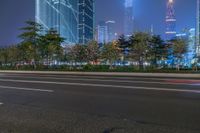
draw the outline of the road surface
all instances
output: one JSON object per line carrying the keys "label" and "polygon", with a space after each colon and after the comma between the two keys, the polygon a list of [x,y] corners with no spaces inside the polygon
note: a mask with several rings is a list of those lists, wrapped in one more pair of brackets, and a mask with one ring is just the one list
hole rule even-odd
{"label": "road surface", "polygon": [[112,76],[66,75],[50,74],[0,73],[0,133],[200,133],[200,79],[152,77],[127,76],[127,77]]}

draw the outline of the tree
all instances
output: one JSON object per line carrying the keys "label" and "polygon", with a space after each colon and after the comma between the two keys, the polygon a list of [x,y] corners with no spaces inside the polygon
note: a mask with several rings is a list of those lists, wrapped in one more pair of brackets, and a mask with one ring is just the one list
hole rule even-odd
{"label": "tree", "polygon": [[27,26],[20,29],[21,30],[24,32],[18,36],[20,37],[18,38],[22,39],[22,42],[21,42],[19,47],[22,53],[22,55],[24,59],[26,62],[30,62],[32,64],[36,67],[36,64],[39,59],[38,47],[40,38],[40,33],[41,33],[43,28],[42,27],[41,25],[33,21],[29,21],[31,20],[27,21],[26,22]]}
{"label": "tree", "polygon": [[167,50],[167,45],[164,44],[164,42],[159,35],[155,35],[151,37],[150,44],[150,49],[149,56],[151,59],[154,66],[157,67],[158,65],[158,61],[162,60],[167,58],[168,48]]}
{"label": "tree", "polygon": [[7,65],[9,59],[9,55],[8,48],[1,48],[0,51],[0,59],[1,65]]}
{"label": "tree", "polygon": [[187,44],[186,40],[182,39],[175,39],[170,43],[172,43],[173,53],[174,58],[177,59],[177,68],[178,72],[180,69],[180,65],[181,61],[184,56],[184,55],[187,51]]}
{"label": "tree", "polygon": [[27,42],[24,42],[20,44],[19,47],[19,48],[21,59],[27,63],[33,63],[31,62],[35,60],[35,58],[36,54],[35,56],[35,50],[32,44]]}
{"label": "tree", "polygon": [[19,58],[19,50],[17,45],[12,45],[14,46],[10,46],[8,49],[8,53],[10,53],[8,55],[10,64],[13,66],[18,64]]}
{"label": "tree", "polygon": [[64,48],[64,55],[62,59],[64,60],[62,61],[65,61],[71,64],[73,64],[74,60],[75,61],[73,53],[73,45],[65,45]]}
{"label": "tree", "polygon": [[40,52],[42,56],[42,57],[47,59],[48,65],[50,64],[50,61],[54,60],[54,56],[56,60],[57,59],[63,55],[63,49],[61,45],[64,41],[64,38],[63,38],[58,34],[56,30],[52,29],[50,29],[45,35],[41,36],[40,42],[41,42],[40,48]]}
{"label": "tree", "polygon": [[150,36],[148,33],[139,32],[134,34],[130,37],[130,48],[129,57],[134,60],[138,62],[139,64],[139,68],[142,69],[143,69],[143,65],[145,60],[147,59],[147,56],[150,51],[150,47],[149,46],[151,37]]}
{"label": "tree", "polygon": [[0,61],[2,66],[3,64],[7,66],[10,65],[8,66],[12,66],[16,65],[19,57],[19,52],[17,46],[14,45],[14,46],[5,47],[0,49]]}
{"label": "tree", "polygon": [[123,57],[123,58],[122,61],[123,59],[123,63],[124,65],[124,60],[126,57],[126,52],[128,49],[129,43],[124,35],[121,35],[117,41],[118,43],[119,48],[121,49],[121,53]]}
{"label": "tree", "polygon": [[102,49],[101,55],[102,59],[103,59],[109,62],[110,66],[111,69],[112,67],[112,66],[115,60],[116,62],[117,58],[118,60],[120,56],[120,50],[118,44],[115,42],[110,42],[112,43],[105,44]]}
{"label": "tree", "polygon": [[83,62],[87,62],[87,46],[85,45],[77,44],[72,47],[70,52],[68,53],[71,54],[71,60],[72,58],[75,62],[75,64],[80,63],[82,64]]}
{"label": "tree", "polygon": [[99,58],[100,53],[99,48],[99,46],[97,42],[95,41],[90,41],[87,46],[87,50],[86,48],[87,52],[87,60],[90,62],[96,63]]}

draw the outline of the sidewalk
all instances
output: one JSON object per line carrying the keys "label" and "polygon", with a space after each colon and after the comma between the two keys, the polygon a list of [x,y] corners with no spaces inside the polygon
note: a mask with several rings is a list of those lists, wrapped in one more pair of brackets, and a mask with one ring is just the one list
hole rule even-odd
{"label": "sidewalk", "polygon": [[9,73],[24,74],[22,73],[27,74],[51,74],[68,75],[82,75],[95,76],[99,76],[97,75],[102,76],[127,76],[131,77],[131,76],[135,77],[133,76],[140,77],[163,77],[180,78],[200,78],[200,74],[183,74],[177,73],[179,74],[171,73],[137,73],[115,72],[69,72],[53,71],[15,71],[7,70],[3,71],[5,70],[0,70],[0,73]]}

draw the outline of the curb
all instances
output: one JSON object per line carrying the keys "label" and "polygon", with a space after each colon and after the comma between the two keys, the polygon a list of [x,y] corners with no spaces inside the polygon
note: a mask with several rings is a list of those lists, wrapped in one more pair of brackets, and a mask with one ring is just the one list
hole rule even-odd
{"label": "curb", "polygon": [[200,78],[200,74],[182,74],[166,73],[127,73],[121,72],[123,73],[117,72],[67,72],[51,71],[9,71],[11,70],[7,71],[8,70],[4,71],[0,71],[0,73],[8,73],[25,74],[50,74],[67,75],[80,75],[97,76],[127,76],[134,77],[132,76],[141,77],[170,77],[174,78],[172,77],[183,78]]}

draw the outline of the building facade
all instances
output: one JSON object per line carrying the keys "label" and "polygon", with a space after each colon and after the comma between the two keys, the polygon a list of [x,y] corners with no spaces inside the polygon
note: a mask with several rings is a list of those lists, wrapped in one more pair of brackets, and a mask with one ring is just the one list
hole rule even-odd
{"label": "building facade", "polygon": [[196,56],[199,57],[200,57],[200,0],[197,0],[197,7],[196,11],[197,9],[196,14]]}
{"label": "building facade", "polygon": [[[65,43],[68,44],[76,44],[81,42],[87,42],[84,40],[89,40],[89,38],[92,39],[93,35],[92,29],[94,29],[93,24],[94,13],[93,10],[93,1],[91,0],[36,0],[36,17],[35,15],[36,22],[40,23],[45,29],[46,30],[52,28],[58,31],[59,34],[64,38],[65,38]],[[87,15],[91,17],[86,17]],[[87,29],[90,28],[90,30]]]}
{"label": "building facade", "polygon": [[174,6],[174,0],[167,0],[167,9],[165,23],[166,21],[166,26],[165,37],[166,35],[165,39],[168,40],[169,40],[175,37],[176,35],[176,20]]}
{"label": "building facade", "polygon": [[105,22],[106,21],[102,21],[98,23],[100,24],[97,25],[96,32],[97,36],[96,39],[98,43],[102,45],[107,43],[108,41],[108,28]]}
{"label": "building facade", "polygon": [[108,20],[110,21],[106,21],[106,23],[108,34],[107,32],[108,38],[107,37],[108,40],[106,41],[111,42],[117,39],[117,33],[115,31],[116,28],[115,27],[116,22],[112,20]]}
{"label": "building facade", "polygon": [[191,68],[193,63],[194,63],[195,53],[196,55],[195,46],[195,28],[190,28],[192,29],[185,29],[181,32],[177,34],[176,33],[176,38],[180,39],[184,39],[186,41],[187,45],[187,51],[184,55],[184,57],[181,63],[182,65],[183,66]]}
{"label": "building facade", "polygon": [[81,44],[85,44],[94,39],[94,0],[79,0],[79,43]]}
{"label": "building facade", "polygon": [[133,34],[134,26],[133,28],[134,22],[133,7],[133,0],[125,0],[125,5],[124,3],[125,8],[124,21],[124,35],[128,37],[132,35]]}

